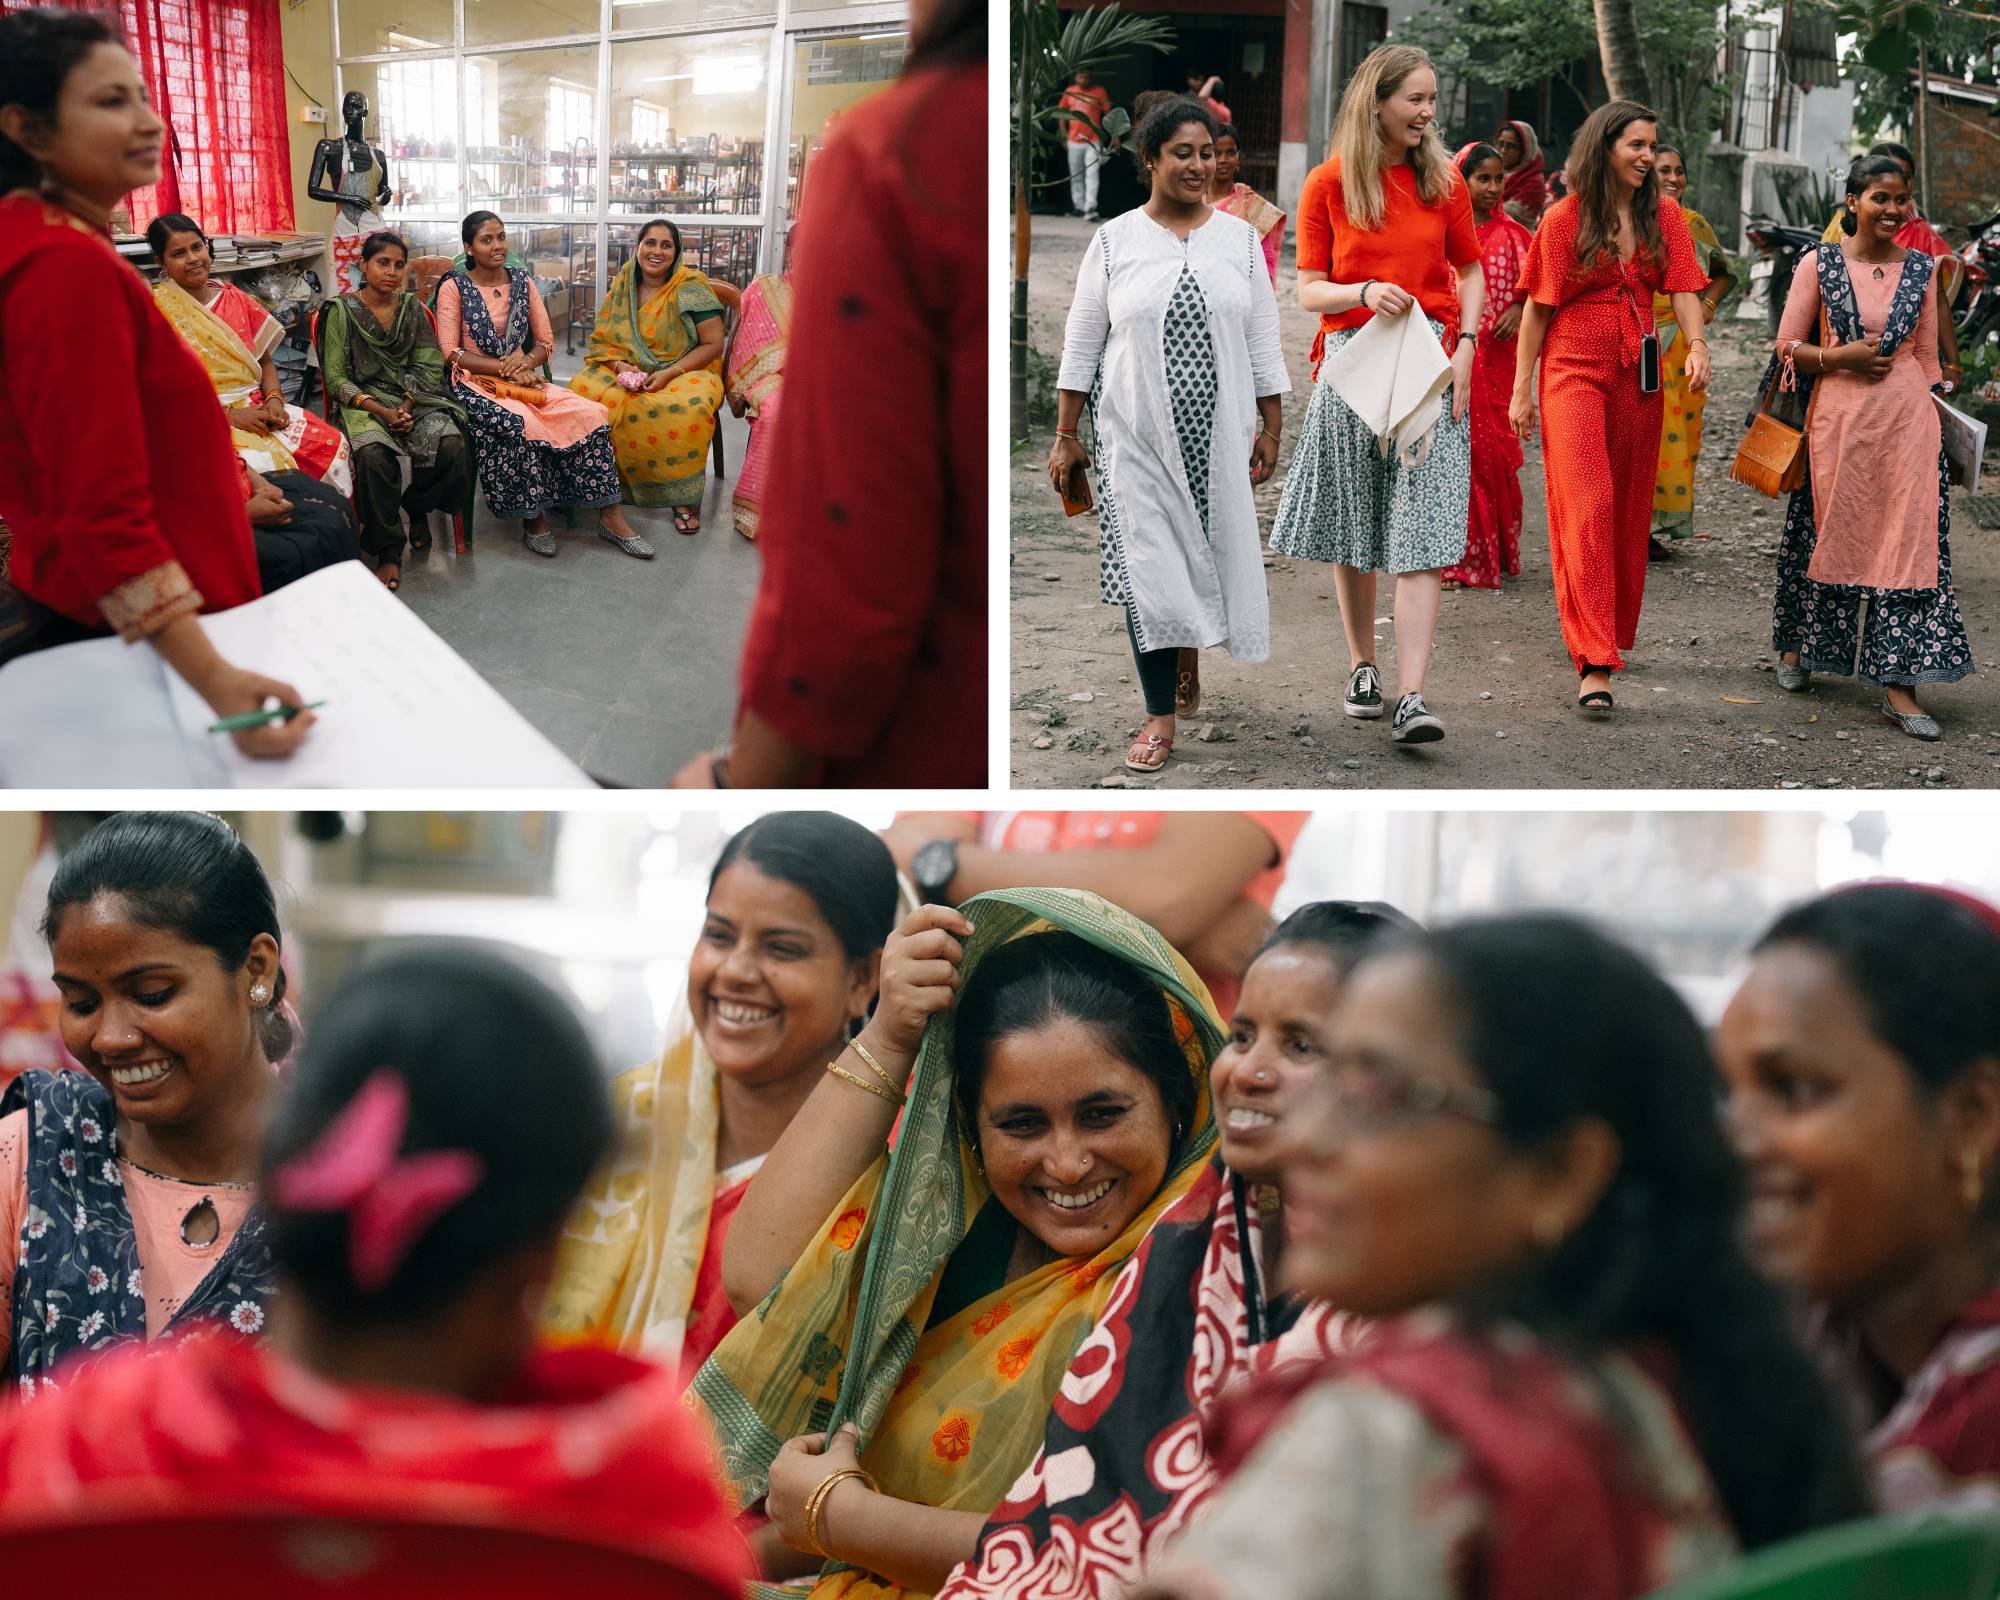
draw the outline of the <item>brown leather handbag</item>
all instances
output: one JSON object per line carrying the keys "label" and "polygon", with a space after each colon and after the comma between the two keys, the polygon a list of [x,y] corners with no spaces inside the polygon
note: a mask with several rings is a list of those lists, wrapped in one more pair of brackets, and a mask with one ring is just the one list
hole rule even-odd
{"label": "brown leather handbag", "polygon": [[[1782,363],[1761,397],[1759,407],[1738,448],[1729,476],[1768,497],[1779,498],[1804,487],[1807,477],[1808,456],[1807,443],[1812,413],[1817,403],[1821,382],[1816,381],[1802,422],[1795,428],[1772,413],[1771,408],[1783,379]],[[1824,310],[1820,318],[1820,348],[1825,350],[1827,337]]]}

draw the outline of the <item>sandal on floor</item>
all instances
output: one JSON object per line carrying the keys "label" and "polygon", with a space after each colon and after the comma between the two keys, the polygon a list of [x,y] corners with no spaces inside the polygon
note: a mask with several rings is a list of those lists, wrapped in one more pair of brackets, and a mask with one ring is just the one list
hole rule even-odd
{"label": "sandal on floor", "polygon": [[1199,670],[1199,651],[1189,648],[1182,648],[1178,652],[1176,688],[1176,714],[1182,716],[1192,715],[1199,709],[1201,697]]}
{"label": "sandal on floor", "polygon": [[[1577,696],[1576,709],[1587,714],[1600,714],[1610,712],[1614,707],[1615,702],[1612,695],[1608,689],[1599,689]],[[1580,676],[1580,681],[1589,674],[1584,674]]]}
{"label": "sandal on floor", "polygon": [[699,511],[694,507],[673,507],[672,518],[675,531],[684,535],[694,535],[700,531]]}
{"label": "sandal on floor", "polygon": [[1142,735],[1135,739],[1126,754],[1125,765],[1131,770],[1143,773],[1156,773],[1164,767],[1172,749],[1172,739],[1156,735]]}
{"label": "sandal on floor", "polygon": [[410,521],[409,546],[413,554],[420,555],[428,553],[433,547],[433,536],[428,513],[420,517],[413,515]]}
{"label": "sandal on floor", "polygon": [[381,579],[384,587],[390,592],[397,592],[400,587],[400,563],[383,562],[378,564],[377,573],[379,579],[381,567],[393,565],[398,567],[398,576],[390,579]]}

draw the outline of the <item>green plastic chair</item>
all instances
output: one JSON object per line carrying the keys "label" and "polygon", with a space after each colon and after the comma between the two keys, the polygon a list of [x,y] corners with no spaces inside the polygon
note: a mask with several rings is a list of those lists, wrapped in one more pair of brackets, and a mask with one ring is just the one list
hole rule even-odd
{"label": "green plastic chair", "polygon": [[1804,1535],[1754,1553],[1717,1574],[1657,1592],[1653,1600],[1993,1600],[2000,1591],[2000,1511],[1938,1511],[1852,1522]]}

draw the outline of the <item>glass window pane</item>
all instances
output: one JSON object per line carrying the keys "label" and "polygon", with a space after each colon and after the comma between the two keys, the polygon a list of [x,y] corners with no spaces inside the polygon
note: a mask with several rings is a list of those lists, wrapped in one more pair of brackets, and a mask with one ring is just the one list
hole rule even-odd
{"label": "glass window pane", "polygon": [[596,164],[597,46],[467,56],[464,63],[470,202],[505,215],[594,214],[596,207]]}
{"label": "glass window pane", "polygon": [[611,215],[761,214],[764,139],[768,107],[769,33],[761,31],[612,44],[610,207]]}
{"label": "glass window pane", "polygon": [[612,29],[617,32],[668,27],[774,20],[776,12],[775,0],[613,0]]}
{"label": "glass window pane", "polygon": [[[746,288],[757,270],[757,251],[761,230],[757,228],[695,225],[680,226],[682,246],[687,260],[712,280]],[[613,275],[629,260],[641,226],[613,223],[607,231],[608,274]]]}
{"label": "glass window pane", "polygon": [[465,0],[464,14],[465,40],[468,47],[600,33],[601,23],[599,0]]}
{"label": "glass window pane", "polygon": [[338,0],[340,53],[345,57],[437,48],[450,48],[454,43],[453,0]]}
{"label": "glass window pane", "polygon": [[392,195],[386,216],[393,220],[408,216],[441,213],[456,214],[460,209],[456,77],[453,63],[448,58],[343,66],[342,77],[345,92],[359,90],[369,101],[368,133],[388,157]]}
{"label": "glass window pane", "polygon": [[793,98],[785,181],[785,225],[796,219],[814,154],[824,143],[827,132],[841,112],[893,82],[901,70],[909,41],[908,29],[883,29],[854,34],[801,38],[793,43]]}

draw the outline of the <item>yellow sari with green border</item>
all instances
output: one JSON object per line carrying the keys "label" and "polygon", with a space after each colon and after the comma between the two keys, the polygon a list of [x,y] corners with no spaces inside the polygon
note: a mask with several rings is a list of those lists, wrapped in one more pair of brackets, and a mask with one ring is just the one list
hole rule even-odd
{"label": "yellow sari with green border", "polygon": [[698,342],[696,322],[724,311],[702,272],[679,264],[662,287],[641,302],[636,256],[620,269],[599,309],[583,368],[570,380],[569,389],[603,406],[609,414],[613,447],[629,501],[641,507],[700,506],[705,492],[705,463],[724,396],[723,380],[714,366],[680,374],[659,391],[629,391],[616,381],[620,361],[651,375],[676,362]]}
{"label": "yellow sari with green border", "polygon": [[[1208,1092],[1209,1065],[1227,1037],[1206,988],[1190,966],[1154,929],[1092,893],[1060,889],[1017,889],[976,896],[961,908],[975,925],[960,972],[968,978],[986,954],[1013,938],[1056,929],[1075,933],[1142,970],[1166,997],[1198,1092],[1197,1114],[1172,1151],[1164,1184],[1115,1241],[1088,1259],[1063,1258],[1038,1267],[932,1326],[931,1313],[944,1271],[991,1197],[955,1109],[952,1014],[934,1016],[923,1037],[895,1150],[864,1172],[768,1297],[731,1332],[694,1379],[687,1402],[707,1415],[719,1439],[725,1476],[741,1505],[762,1497],[770,1464],[787,1439],[853,1422],[861,1434],[860,1459],[888,1495],[937,1507],[989,1513],[1041,1447],[1050,1406],[1078,1345],[1096,1324],[1124,1265],[1158,1216],[1194,1183],[1218,1144]],[[899,1584],[831,1562],[811,1589],[812,1600],[918,1600]],[[799,1594],[801,1589],[756,1584],[754,1595]]]}
{"label": "yellow sari with green border", "polygon": [[[1662,388],[1665,398],[1651,532],[1679,540],[1692,534],[1695,474],[1700,452],[1707,394],[1688,391],[1686,361],[1690,346],[1684,331],[1676,325],[1671,298],[1665,295],[1654,296],[1654,315],[1662,336]],[[1710,224],[1698,213],[1682,207],[1699,259],[1711,277],[1716,275],[1715,258],[1724,252]]]}

